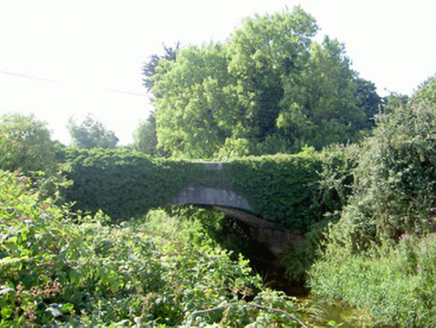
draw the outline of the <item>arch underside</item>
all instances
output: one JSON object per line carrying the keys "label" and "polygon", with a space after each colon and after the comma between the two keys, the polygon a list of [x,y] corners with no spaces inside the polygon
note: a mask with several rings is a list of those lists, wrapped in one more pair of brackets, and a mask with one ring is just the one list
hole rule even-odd
{"label": "arch underside", "polygon": [[170,205],[180,204],[203,205],[212,205],[236,208],[245,210],[252,211],[252,207],[244,197],[239,195],[235,192],[231,190],[215,188],[205,187],[190,187],[184,188],[172,202],[170,202]]}

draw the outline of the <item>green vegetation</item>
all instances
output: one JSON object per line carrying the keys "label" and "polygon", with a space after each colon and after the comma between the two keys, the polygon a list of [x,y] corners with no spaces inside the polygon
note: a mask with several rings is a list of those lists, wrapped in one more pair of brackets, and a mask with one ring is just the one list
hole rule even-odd
{"label": "green vegetation", "polygon": [[66,200],[76,202],[74,209],[96,213],[100,208],[115,221],[127,220],[135,216],[142,215],[151,209],[166,205],[175,198],[178,192],[194,180],[195,174],[198,170],[197,166],[181,161],[165,161],[155,160],[141,153],[124,149],[111,150],[105,149],[79,150],[73,149],[66,149],[61,155],[71,168],[67,175],[69,179],[74,180],[74,185],[65,191]]}
{"label": "green vegetation", "polygon": [[[137,129],[133,146],[116,148],[117,137],[89,117],[80,126],[70,122],[74,148],[67,148],[52,142],[45,124],[30,116],[11,114],[0,117],[0,327],[98,326],[115,327],[223,326],[236,327],[293,326],[304,325],[296,312],[320,312],[281,293],[266,288],[240,253],[248,247],[236,233],[234,221],[225,221],[223,214],[203,209],[173,207],[162,210],[184,187],[203,186],[230,189],[249,200],[254,213],[287,229],[302,239],[280,258],[287,278],[293,281],[307,280],[313,294],[357,307],[363,317],[356,325],[424,327],[436,326],[436,222],[436,75],[425,81],[411,97],[393,94],[382,100],[375,91],[375,85],[352,72],[342,44],[327,37],[321,45],[313,40],[318,28],[313,18],[298,7],[291,12],[250,18],[223,44],[165,48],[165,56],[153,56],[144,67],[145,85],[154,96],[155,113]],[[222,171],[204,170],[204,163],[179,158],[215,158],[222,161]],[[340,325],[331,320],[327,325]]]}
{"label": "green vegetation", "polygon": [[436,279],[436,240],[434,234],[416,236],[405,234],[395,247],[374,247],[369,251],[357,254],[351,254],[344,248],[337,247],[333,255],[329,249],[322,261],[317,261],[311,271],[311,279],[310,284],[312,293],[337,300],[344,300],[352,305],[368,311],[377,325],[400,325],[406,327],[433,327],[436,323],[435,311]]}
{"label": "green vegetation", "polygon": [[80,124],[78,124],[72,119],[69,120],[68,129],[70,133],[72,141],[72,146],[76,148],[84,149],[101,148],[105,148],[114,149],[118,143],[118,139],[115,135],[113,131],[107,130],[102,123],[94,120],[89,114],[84,121]]}
{"label": "green vegetation", "polygon": [[0,169],[12,171],[20,170],[27,173],[31,172],[42,171],[50,172],[56,168],[57,164],[55,158],[55,153],[56,145],[50,138],[50,133],[45,123],[35,119],[33,115],[26,116],[19,114],[7,114],[0,117]]}
{"label": "green vegetation", "polygon": [[287,267],[286,276],[293,281],[300,281],[305,278],[305,272],[314,260],[317,247],[324,231],[329,222],[337,222],[338,212],[346,202],[350,194],[352,180],[351,169],[354,165],[343,147],[332,147],[320,154],[308,147],[301,153],[290,155],[276,155],[257,157],[247,157],[225,161],[222,172],[206,170],[204,164],[172,159],[153,159],[140,153],[127,150],[111,150],[95,149],[90,151],[65,150],[64,157],[71,168],[67,176],[75,183],[63,193],[67,200],[75,202],[74,210],[97,212],[100,208],[111,217],[112,222],[121,222],[145,213],[151,209],[169,204],[183,188],[195,186],[204,186],[231,189],[247,199],[252,206],[254,213],[267,220],[277,223],[293,232],[307,237],[298,248],[292,249],[281,261]]}
{"label": "green vegetation", "polygon": [[[0,248],[0,325],[9,327],[38,326],[48,325],[92,327],[99,326],[160,327],[182,325],[203,326],[207,324],[219,323],[225,326],[240,327],[254,323],[265,326],[273,322],[295,327],[297,317],[293,303],[283,293],[271,291],[263,287],[259,276],[252,274],[247,260],[240,257],[237,261],[232,261],[228,252],[222,249],[203,233],[200,238],[188,238],[192,235],[199,235],[202,227],[194,220],[187,222],[180,218],[171,219],[163,211],[155,211],[145,218],[129,221],[119,225],[105,225],[108,218],[99,213],[93,217],[79,217],[54,205],[50,199],[40,200],[38,193],[29,190],[29,181],[24,177],[0,171],[0,224],[2,242]],[[220,309],[208,312],[198,312],[216,307]]]}
{"label": "green vegetation", "polygon": [[436,154],[435,134],[436,129],[435,76],[421,86],[408,102],[402,97],[391,97],[386,108],[387,114],[380,117],[373,136],[361,144],[354,175],[353,194],[342,212],[338,223],[329,227],[326,244],[321,256],[310,270],[310,284],[313,293],[337,299],[347,300],[351,305],[368,308],[378,323],[383,324],[395,323],[407,326],[426,327],[435,325],[435,311],[434,267],[436,259],[433,221],[435,206],[435,176]]}
{"label": "green vegetation", "polygon": [[76,202],[75,209],[95,212],[101,209],[115,221],[124,220],[145,213],[150,209],[169,204],[182,189],[191,186],[203,186],[230,189],[245,197],[253,208],[253,212],[267,220],[278,223],[295,232],[306,233],[310,225],[318,221],[325,212],[339,209],[343,202],[335,194],[335,189],[324,190],[319,181],[319,172],[329,165],[328,161],[342,161],[340,152],[330,158],[323,164],[314,150],[309,148],[302,152],[292,155],[276,155],[257,157],[248,157],[230,160],[224,163],[222,171],[207,171],[203,163],[193,163],[181,160],[165,159],[153,159],[141,153],[128,150],[111,150],[97,149],[89,151],[66,150],[64,157],[71,168],[67,175],[75,184],[66,190],[67,200]]}
{"label": "green vegetation", "polygon": [[260,16],[246,19],[242,27],[236,30],[224,44],[212,43],[208,45],[171,49],[166,49],[166,56],[153,56],[144,68],[145,84],[154,96],[156,127],[158,146],[176,156],[187,158],[223,158],[256,155],[299,152],[305,144],[319,149],[333,142],[344,143],[357,140],[363,135],[367,134],[374,124],[373,119],[382,107],[381,99],[375,92],[375,86],[370,82],[359,78],[351,69],[342,44],[327,37],[321,44],[313,41],[318,28],[314,19],[297,6],[292,12],[285,11],[279,14]]}
{"label": "green vegetation", "polygon": [[158,143],[156,133],[156,121],[154,113],[151,113],[145,122],[141,122],[138,126],[133,135],[134,139],[134,142],[132,146],[133,149],[151,156],[156,157],[170,157],[170,152],[165,152],[162,148],[158,148]]}

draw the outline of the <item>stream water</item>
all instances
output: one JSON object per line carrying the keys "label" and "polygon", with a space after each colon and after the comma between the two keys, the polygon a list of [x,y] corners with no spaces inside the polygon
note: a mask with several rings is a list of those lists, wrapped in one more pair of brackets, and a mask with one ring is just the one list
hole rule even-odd
{"label": "stream water", "polygon": [[327,301],[311,295],[310,290],[306,287],[304,282],[291,282],[285,278],[285,270],[280,264],[279,258],[273,254],[262,244],[253,243],[247,255],[250,259],[251,264],[255,271],[260,274],[263,278],[267,286],[273,289],[282,291],[291,296],[296,297],[298,301],[303,305],[304,310],[300,312],[301,316],[312,324],[320,327],[324,326],[330,322],[330,326],[339,326],[343,328],[350,328],[360,326],[356,324],[356,310],[342,302]]}
{"label": "stream water", "polygon": [[254,270],[260,275],[267,286],[275,290],[282,291],[289,296],[296,297],[297,308],[301,308],[300,314],[304,321],[309,323],[311,326],[322,327],[340,327],[344,328],[364,326],[360,317],[362,312],[355,309],[342,302],[335,302],[317,298],[310,294],[310,290],[306,287],[305,282],[292,282],[286,278],[285,272],[285,268],[281,266],[279,258],[272,253],[266,245],[255,241],[250,236],[249,229],[243,224],[232,219],[225,221],[225,239],[229,237],[239,241],[236,245],[243,246],[239,248],[238,246],[233,250],[237,252],[242,252],[245,257],[249,259]]}

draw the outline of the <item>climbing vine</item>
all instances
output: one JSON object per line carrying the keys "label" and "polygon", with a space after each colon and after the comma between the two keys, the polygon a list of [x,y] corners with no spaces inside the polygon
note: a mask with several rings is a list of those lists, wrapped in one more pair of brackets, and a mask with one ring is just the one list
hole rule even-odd
{"label": "climbing vine", "polygon": [[211,164],[171,159],[154,159],[143,154],[128,150],[112,150],[96,149],[87,151],[67,149],[63,156],[66,162],[70,163],[70,170],[67,174],[69,179],[74,181],[73,186],[65,190],[66,199],[75,203],[75,209],[95,212],[101,209],[117,222],[134,216],[146,213],[149,209],[168,205],[180,191],[189,186],[203,186],[232,190],[246,198],[251,205],[255,214],[294,230],[304,230],[310,222],[322,216],[319,200],[319,171],[323,169],[317,152],[310,148],[298,154],[292,155],[277,155],[239,158],[222,163],[222,169],[211,169]]}

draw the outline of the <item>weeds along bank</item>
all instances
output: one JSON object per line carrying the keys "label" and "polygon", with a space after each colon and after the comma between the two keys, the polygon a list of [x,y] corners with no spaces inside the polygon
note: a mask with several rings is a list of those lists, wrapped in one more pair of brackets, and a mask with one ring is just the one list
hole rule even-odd
{"label": "weeds along bank", "polygon": [[312,293],[337,300],[345,300],[350,304],[361,309],[366,309],[372,316],[374,322],[381,326],[399,325],[406,327],[432,327],[436,325],[435,307],[436,283],[436,239],[434,235],[417,236],[404,235],[395,247],[382,246],[378,249],[374,248],[358,255],[347,252],[344,248],[337,249],[334,255],[329,254],[330,249],[323,260],[315,263],[311,271],[311,277],[310,284]]}
{"label": "weeds along bank", "polygon": [[[252,273],[247,261],[241,258],[235,261],[231,260],[228,252],[215,245],[206,235],[200,233],[199,223],[170,218],[162,211],[153,211],[145,218],[123,222],[119,225],[106,225],[109,218],[99,213],[92,217],[77,217],[30,190],[29,179],[0,171],[0,226],[2,242],[0,248],[0,325],[11,327],[36,327],[45,325],[90,327],[101,326],[114,327],[118,325],[133,327],[197,326],[217,324],[234,327],[254,324],[265,326],[272,322],[288,326],[295,326],[298,320],[294,303],[282,293],[263,288],[260,277]],[[209,312],[198,312],[216,307],[220,308]],[[189,238],[193,235],[201,235],[201,238]]]}

